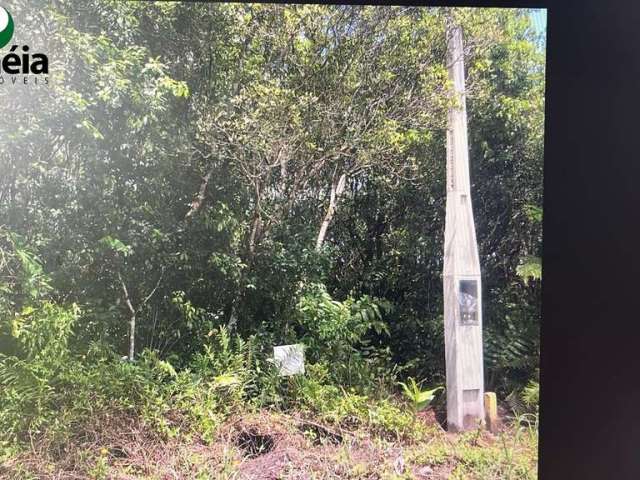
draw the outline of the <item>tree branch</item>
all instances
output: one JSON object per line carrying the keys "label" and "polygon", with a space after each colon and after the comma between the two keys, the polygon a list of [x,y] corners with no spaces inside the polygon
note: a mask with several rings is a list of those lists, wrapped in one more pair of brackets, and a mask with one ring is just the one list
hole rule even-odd
{"label": "tree branch", "polygon": [[213,173],[214,168],[212,167],[203,178],[200,187],[198,194],[191,204],[190,210],[186,213],[185,219],[189,218],[196,214],[201,208],[204,202],[208,183]]}
{"label": "tree branch", "polygon": [[121,287],[123,291],[125,303],[127,306],[131,314],[134,315],[136,314],[136,310],[133,306],[131,302],[129,294],[125,283],[119,271],[118,273],[118,277],[121,284]]}

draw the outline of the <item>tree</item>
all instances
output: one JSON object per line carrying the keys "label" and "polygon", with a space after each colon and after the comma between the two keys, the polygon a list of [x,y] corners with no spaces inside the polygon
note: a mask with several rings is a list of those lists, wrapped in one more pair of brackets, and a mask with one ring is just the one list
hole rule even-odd
{"label": "tree", "polygon": [[[128,2],[61,0],[38,10],[37,2],[22,0],[13,7],[35,39],[47,37],[58,75],[48,88],[2,90],[0,205],[0,225],[32,248],[51,277],[52,297],[82,305],[82,314],[74,326],[76,343],[102,340],[130,357],[147,347],[187,361],[211,329],[231,322],[242,335],[259,334],[266,345],[290,335],[301,284],[322,284],[335,301],[367,295],[388,300],[395,306],[385,317],[393,334],[389,337],[370,332],[367,339],[381,351],[388,348],[397,364],[409,365],[414,376],[437,378],[443,371],[440,271],[444,216],[444,136],[448,85],[445,62],[444,9],[401,7]],[[544,99],[544,59],[523,10],[454,9],[454,15],[465,31],[473,199],[483,265],[490,380],[505,390],[528,380],[536,365],[540,313],[539,282],[523,283],[517,273],[522,259],[540,257],[541,226],[530,214],[542,205],[542,142]],[[126,257],[101,243],[107,237],[131,249]]]}

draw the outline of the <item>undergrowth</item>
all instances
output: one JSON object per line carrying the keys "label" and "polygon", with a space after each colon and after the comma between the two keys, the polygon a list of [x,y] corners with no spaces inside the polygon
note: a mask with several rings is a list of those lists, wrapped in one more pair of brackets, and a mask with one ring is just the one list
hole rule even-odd
{"label": "undergrowth", "polygon": [[30,470],[17,460],[27,452],[46,452],[49,468],[73,449],[74,462],[84,465],[89,478],[108,478],[109,459],[119,458],[121,446],[99,447],[109,434],[116,445],[120,430],[130,428],[131,434],[154,446],[170,443],[212,445],[224,438],[224,427],[233,415],[270,412],[309,422],[317,428],[339,431],[334,437],[366,435],[382,445],[402,444],[431,465],[455,460],[450,478],[523,478],[532,463],[516,453],[525,440],[533,443],[537,437],[537,383],[533,382],[519,395],[523,409],[518,410],[511,436],[504,436],[490,448],[477,450],[477,439],[462,437],[455,444],[421,450],[419,441],[445,437],[437,422],[423,422],[418,412],[431,403],[439,389],[422,391],[412,378],[409,401],[398,394],[398,372],[384,353],[371,347],[370,337],[389,333],[382,316],[388,305],[370,297],[335,301],[321,284],[301,285],[298,306],[291,319],[296,341],[305,345],[306,371],[303,375],[280,377],[270,354],[270,345],[256,335],[245,339],[221,326],[213,329],[203,338],[201,348],[178,367],[152,350],[144,350],[134,362],[122,358],[108,345],[94,341],[83,347],[74,342],[74,334],[83,318],[82,307],[57,301],[46,294],[48,281],[35,257],[24,252],[16,256],[12,288],[3,288],[0,366],[0,475],[6,467],[15,478],[29,478]]}

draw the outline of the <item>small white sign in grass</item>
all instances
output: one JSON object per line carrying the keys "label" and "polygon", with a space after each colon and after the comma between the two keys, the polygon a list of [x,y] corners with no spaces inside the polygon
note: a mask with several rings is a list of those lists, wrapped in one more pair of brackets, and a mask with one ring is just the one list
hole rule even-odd
{"label": "small white sign in grass", "polygon": [[274,361],[279,371],[280,376],[287,376],[299,374],[304,374],[304,346],[301,344],[295,344],[291,345],[274,346]]}

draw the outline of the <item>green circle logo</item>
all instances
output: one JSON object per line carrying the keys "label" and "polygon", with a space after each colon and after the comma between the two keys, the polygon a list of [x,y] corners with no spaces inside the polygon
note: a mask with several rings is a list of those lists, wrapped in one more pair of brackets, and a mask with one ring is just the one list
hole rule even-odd
{"label": "green circle logo", "polygon": [[14,31],[14,23],[11,14],[4,8],[0,6],[0,48],[2,48],[9,43],[13,35]]}

